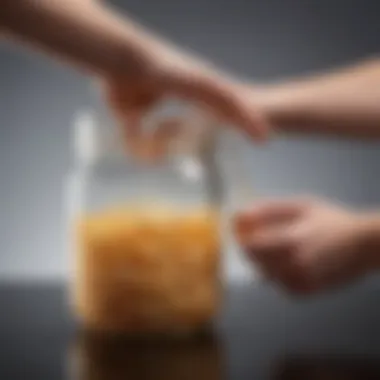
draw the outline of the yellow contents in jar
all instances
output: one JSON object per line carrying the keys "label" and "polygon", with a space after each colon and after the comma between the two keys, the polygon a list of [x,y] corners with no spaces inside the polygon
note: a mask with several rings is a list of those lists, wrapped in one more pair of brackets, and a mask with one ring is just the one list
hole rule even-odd
{"label": "yellow contents in jar", "polygon": [[219,299],[219,259],[220,249],[219,226],[219,213],[207,208],[187,211],[166,207],[132,206],[102,211],[85,216],[78,225],[78,250],[75,292],[75,305],[78,313],[85,325],[96,329],[129,333],[148,333],[153,332],[172,333],[196,330],[211,321],[217,310]]}

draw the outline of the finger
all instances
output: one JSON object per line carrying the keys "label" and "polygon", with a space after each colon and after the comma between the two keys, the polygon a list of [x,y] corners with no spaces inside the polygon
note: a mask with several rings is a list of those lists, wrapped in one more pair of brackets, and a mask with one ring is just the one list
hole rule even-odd
{"label": "finger", "polygon": [[252,236],[256,231],[256,221],[251,217],[243,214],[237,213],[232,219],[232,229],[234,236],[239,244],[244,247],[249,244]]}
{"label": "finger", "polygon": [[124,140],[128,145],[136,143],[141,138],[142,134],[142,128],[141,124],[142,120],[142,113],[138,110],[129,110],[128,112],[124,112],[122,119],[119,120],[121,126],[121,130]]}
{"label": "finger", "polygon": [[112,103],[113,109],[122,128],[122,132],[125,144],[133,156],[148,159],[158,155],[158,144],[155,144],[155,139],[147,134],[144,127],[144,120],[145,118],[158,100],[157,94],[146,96],[140,95],[142,97],[138,96],[132,99],[119,99],[119,103]]}
{"label": "finger", "polygon": [[175,91],[198,102],[207,109],[209,109],[216,115],[224,120],[235,124],[248,134],[252,138],[258,141],[264,141],[267,137],[270,128],[264,117],[259,112],[252,107],[252,103],[241,88],[243,88],[217,75],[211,75],[195,73],[190,73],[185,77],[181,78],[178,82],[174,84]]}
{"label": "finger", "polygon": [[[286,201],[279,200],[275,201],[269,201],[258,204],[248,209],[237,212],[233,219],[234,232],[237,239],[243,246],[251,243],[251,238],[258,232],[264,230],[264,234],[273,234],[277,231],[279,226],[283,227],[284,223],[290,223],[301,214],[303,205],[297,201]],[[258,234],[257,239],[260,238]]]}
{"label": "finger", "polygon": [[286,233],[278,234],[273,231],[273,235],[268,233],[265,237],[263,235],[247,251],[247,257],[257,264],[260,270],[266,278],[278,284],[282,288],[291,293],[298,294],[308,294],[312,292],[315,286],[307,274],[303,265],[303,261],[299,259],[302,254],[302,250],[295,244],[291,233],[287,234]]}
{"label": "finger", "polygon": [[155,159],[160,160],[167,155],[174,145],[179,139],[183,133],[183,120],[176,118],[169,118],[160,121],[154,126],[154,130],[152,132],[147,138],[147,142],[150,147],[151,151],[151,157]]}
{"label": "finger", "polygon": [[142,108],[128,112],[126,127],[124,129],[125,137],[129,148],[135,156],[149,161],[156,160],[160,161],[169,151],[173,142],[181,135],[183,127],[183,122],[181,119],[173,118],[165,119],[157,122],[152,131],[146,131],[143,124],[146,111]]}
{"label": "finger", "polygon": [[291,246],[282,244],[278,244],[270,246],[268,245],[259,249],[253,249],[247,250],[247,256],[259,269],[266,279],[288,289],[296,289],[300,281],[300,271],[295,261]]}
{"label": "finger", "polygon": [[309,294],[316,290],[316,283],[310,276],[310,271],[307,264],[307,248],[304,243],[308,228],[307,223],[298,223],[282,227],[273,227],[262,230],[253,235],[251,239],[250,244],[245,247],[246,255],[258,266],[265,277],[276,283],[287,291],[296,294]]}
{"label": "finger", "polygon": [[137,109],[126,112],[122,121],[122,133],[126,149],[132,156],[141,160],[148,160],[153,154],[154,149],[153,148],[152,139],[148,139],[145,135],[143,129],[143,117],[144,113],[143,110]]}
{"label": "finger", "polygon": [[275,280],[278,283],[280,287],[285,288],[286,292],[293,294],[293,295],[304,296],[314,294],[318,287],[306,278],[304,273],[298,268],[287,268],[281,272]]}
{"label": "finger", "polygon": [[148,113],[159,100],[162,95],[160,91],[152,86],[145,86],[131,82],[127,85],[122,82],[117,82],[114,80],[103,83],[103,90],[106,100],[117,119],[120,121],[124,128],[132,129],[136,126],[141,127],[141,120],[144,115]]}
{"label": "finger", "polygon": [[252,103],[239,86],[234,85],[227,82],[220,82],[217,80],[206,80],[202,82],[199,89],[204,96],[206,102],[217,115],[241,128],[250,137],[258,141],[264,141],[267,139],[270,128],[266,120],[260,112],[252,106]]}
{"label": "finger", "polygon": [[291,230],[295,227],[288,227],[286,228],[272,228],[257,232],[257,233],[252,235],[250,240],[246,246],[246,249],[250,251],[252,256],[254,256],[258,258],[282,254],[282,252],[289,252],[294,246],[294,234]]}
{"label": "finger", "polygon": [[174,139],[178,137],[181,133],[184,128],[184,122],[182,119],[178,118],[168,118],[159,122],[154,132],[153,131],[153,136],[157,139],[161,139],[165,140],[169,139]]}
{"label": "finger", "polygon": [[273,200],[257,203],[251,207],[237,213],[236,217],[239,221],[239,223],[247,225],[256,225],[258,228],[272,223],[291,221],[300,216],[305,210],[307,206],[307,202],[299,199],[291,199],[289,200]]}

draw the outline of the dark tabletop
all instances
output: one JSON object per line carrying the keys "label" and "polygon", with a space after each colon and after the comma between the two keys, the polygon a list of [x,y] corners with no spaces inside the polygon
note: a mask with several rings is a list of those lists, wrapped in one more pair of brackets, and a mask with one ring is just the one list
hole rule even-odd
{"label": "dark tabletop", "polygon": [[380,379],[380,286],[374,281],[339,293],[310,300],[290,299],[270,288],[232,287],[228,292],[226,306],[217,325],[217,332],[214,336],[187,343],[146,344],[106,341],[86,335],[79,330],[71,318],[67,303],[67,291],[64,285],[4,285],[0,287],[0,380],[28,379],[129,380],[173,380],[266,379],[270,380],[327,379],[345,380],[362,379]]}

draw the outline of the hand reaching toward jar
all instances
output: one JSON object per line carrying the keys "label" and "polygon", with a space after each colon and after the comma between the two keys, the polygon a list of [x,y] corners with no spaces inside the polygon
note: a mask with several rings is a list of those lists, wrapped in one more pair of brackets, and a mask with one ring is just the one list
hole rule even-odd
{"label": "hand reaching toward jar", "polygon": [[241,84],[208,64],[181,51],[147,32],[144,28],[119,14],[99,2],[84,0],[18,0],[0,0],[1,11],[0,18],[0,29],[9,37],[25,41],[33,46],[54,54],[69,61],[93,75],[104,85],[107,100],[122,125],[127,126],[126,130],[132,137],[140,133],[140,119],[161,97],[172,96],[181,98],[202,106],[225,122],[235,125],[258,141],[266,136],[267,128],[265,121],[258,111],[254,109],[241,89]]}
{"label": "hand reaching toward jar", "polygon": [[259,266],[266,277],[293,293],[308,294],[326,290],[351,282],[359,277],[377,269],[380,262],[380,217],[375,215],[357,213],[322,200],[280,200],[260,203],[250,209],[239,214],[236,219],[236,232],[249,258]]}

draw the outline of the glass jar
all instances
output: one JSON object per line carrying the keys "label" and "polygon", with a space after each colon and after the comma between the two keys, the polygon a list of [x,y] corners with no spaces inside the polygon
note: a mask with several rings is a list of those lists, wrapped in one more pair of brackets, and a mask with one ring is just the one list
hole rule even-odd
{"label": "glass jar", "polygon": [[[150,162],[138,159],[126,149],[118,126],[114,125],[108,115],[87,111],[78,115],[74,127],[74,169],[69,178],[67,192],[68,198],[70,235],[72,243],[70,255],[73,259],[71,299],[75,314],[86,329],[129,335],[179,335],[201,331],[210,324],[218,310],[221,300],[220,265],[221,261],[220,210],[222,196],[218,170],[215,164],[212,133],[206,144],[195,148],[178,138],[169,153]],[[165,108],[177,113],[176,106]]]}

